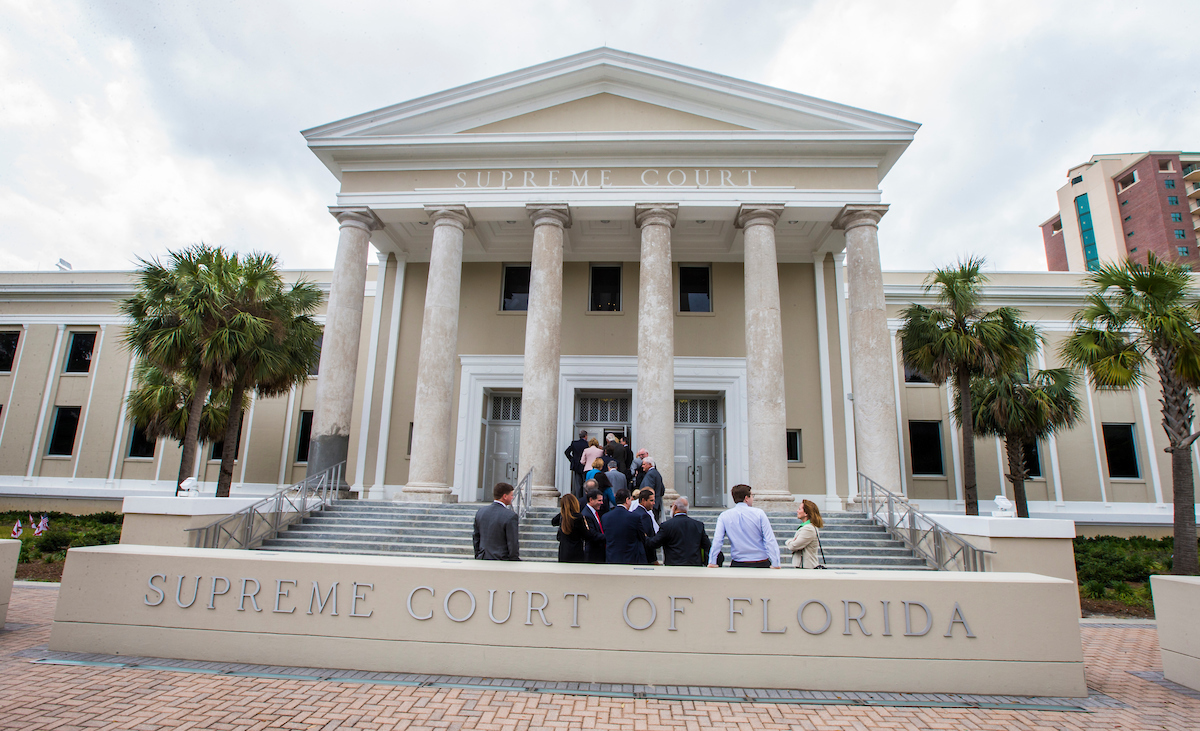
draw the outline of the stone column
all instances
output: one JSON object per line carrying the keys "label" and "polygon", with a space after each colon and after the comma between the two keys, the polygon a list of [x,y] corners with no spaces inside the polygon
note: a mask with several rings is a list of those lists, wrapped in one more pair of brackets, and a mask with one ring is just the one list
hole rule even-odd
{"label": "stone column", "polygon": [[888,209],[888,205],[846,205],[832,225],[845,231],[849,292],[849,316],[850,362],[853,386],[853,404],[858,470],[887,489],[900,495],[901,491],[895,396],[892,377],[891,340],[887,324],[878,242],[878,222]]}
{"label": "stone column", "polygon": [[464,229],[472,226],[472,220],[465,206],[427,206],[426,210],[434,226],[418,365],[410,473],[400,499],[412,502],[457,502],[457,496],[452,492],[450,458],[453,441],[451,433],[451,409],[457,342]]}
{"label": "stone column", "polygon": [[671,230],[676,222],[678,206],[672,203],[652,203],[635,205],[635,221],[641,232],[638,323],[637,442],[631,447],[646,449],[654,460],[665,484],[664,500],[668,503],[678,497],[674,477],[674,423],[673,276],[671,256]]}
{"label": "stone column", "polygon": [[532,504],[537,505],[556,505],[560,494],[555,485],[555,466],[559,451],[557,443],[558,408],[561,343],[564,229],[571,226],[570,210],[567,204],[539,204],[526,206],[534,228],[524,359],[519,460],[519,477],[532,470]]}
{"label": "stone column", "polygon": [[742,204],[737,217],[737,226],[744,229],[745,326],[747,375],[747,406],[749,449],[749,483],[753,489],[755,508],[781,511],[794,509],[794,500],[790,492],[787,473],[785,388],[782,327],[775,236],[775,226],[784,206],[773,204]]}
{"label": "stone column", "polygon": [[370,232],[383,228],[383,224],[369,208],[330,207],[330,212],[340,223],[339,239],[327,308],[319,367],[307,473],[310,477],[347,460],[360,342]]}

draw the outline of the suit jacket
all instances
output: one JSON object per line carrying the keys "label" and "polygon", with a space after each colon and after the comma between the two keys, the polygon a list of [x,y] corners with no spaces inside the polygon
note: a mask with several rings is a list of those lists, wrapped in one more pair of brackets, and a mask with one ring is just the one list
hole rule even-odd
{"label": "suit jacket", "polygon": [[606,539],[601,527],[602,513],[598,518],[586,504],[581,511],[587,530],[587,537],[585,547],[585,562],[600,564],[606,563]]}
{"label": "suit jacket", "polygon": [[500,502],[494,502],[478,510],[474,522],[473,539],[475,558],[485,560],[520,560],[518,539],[519,521],[518,515]]}
{"label": "suit jacket", "polygon": [[679,514],[660,525],[659,532],[648,540],[647,545],[652,548],[663,547],[665,566],[703,566],[707,564],[707,558],[711,542],[701,521],[691,518],[685,514]]}
{"label": "suit jacket", "polygon": [[569,461],[570,467],[572,471],[582,474],[585,470],[581,463],[581,459],[583,452],[588,446],[588,442],[583,439],[578,439],[571,442],[564,452],[564,454]]}
{"label": "suit jacket", "polygon": [[657,561],[657,553],[654,547],[649,546],[649,540],[656,535],[655,526],[655,522],[648,511],[646,511],[639,503],[630,511],[641,520],[642,528],[646,538],[645,555],[646,553],[646,563],[652,564]]}
{"label": "suit jacket", "polygon": [[656,514],[660,514],[665,490],[665,486],[657,467],[647,470],[642,479],[639,488],[649,488],[654,490],[655,496],[654,510]]}
{"label": "suit jacket", "polygon": [[646,530],[641,516],[635,514],[621,506],[616,506],[601,518],[605,539],[606,562],[617,564],[647,564],[646,553],[644,545]]}

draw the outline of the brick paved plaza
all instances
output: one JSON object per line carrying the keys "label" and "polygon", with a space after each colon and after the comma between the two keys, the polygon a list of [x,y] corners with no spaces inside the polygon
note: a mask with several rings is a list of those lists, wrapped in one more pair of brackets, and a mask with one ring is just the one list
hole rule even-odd
{"label": "brick paved plaza", "polygon": [[34,659],[51,655],[46,650],[58,589],[16,586],[5,631],[0,634],[0,729],[236,729],[347,729],[468,728],[493,729],[588,728],[676,729],[721,728],[764,729],[1139,729],[1200,729],[1200,694],[1162,684],[1156,630],[1142,626],[1084,626],[1083,636],[1089,697],[1074,711],[957,707],[935,707],[936,699],[924,697],[905,707],[893,697],[880,704],[823,700],[750,702],[742,701],[671,700],[468,687],[415,687],[362,680],[344,681],[213,674],[194,663],[189,671],[37,663]]}

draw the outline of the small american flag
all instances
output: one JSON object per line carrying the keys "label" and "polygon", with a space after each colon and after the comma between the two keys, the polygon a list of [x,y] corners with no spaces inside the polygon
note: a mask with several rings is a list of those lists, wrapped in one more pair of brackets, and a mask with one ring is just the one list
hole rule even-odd
{"label": "small american flag", "polygon": [[[49,528],[49,520],[47,515],[43,515],[34,529],[34,536],[40,536]],[[33,521],[31,517],[30,521],[30,525],[33,525]]]}

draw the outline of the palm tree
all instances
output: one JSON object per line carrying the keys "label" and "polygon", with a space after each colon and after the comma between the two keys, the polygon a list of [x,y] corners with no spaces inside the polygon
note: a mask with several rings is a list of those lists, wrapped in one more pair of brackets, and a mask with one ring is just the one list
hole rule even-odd
{"label": "palm tree", "polygon": [[1029,470],[1025,460],[1025,445],[1047,437],[1061,429],[1075,426],[1081,415],[1081,404],[1075,392],[1079,381],[1072,369],[1051,369],[1039,371],[1026,380],[1022,371],[1013,371],[991,379],[974,378],[971,385],[972,412],[975,432],[981,436],[993,435],[1003,438],[1008,462],[1007,479],[1012,483],[1018,518],[1029,518],[1025,486]]}
{"label": "palm tree", "polygon": [[[170,438],[182,444],[186,432],[189,412],[188,407],[191,402],[195,385],[188,377],[180,374],[170,374],[155,366],[141,361],[135,368],[134,377],[135,387],[131,390],[127,400],[127,412],[131,421],[151,439]],[[229,392],[225,390],[211,391],[203,407],[198,432],[199,443],[210,442],[224,432],[228,418]]]}
{"label": "palm tree", "polygon": [[1106,264],[1087,276],[1092,290],[1084,307],[1074,314],[1075,332],[1064,342],[1061,351],[1066,361],[1086,368],[1095,387],[1128,389],[1147,381],[1149,369],[1156,368],[1161,392],[1162,424],[1170,445],[1165,450],[1171,455],[1174,513],[1174,553],[1172,573],[1190,575],[1200,573],[1197,557],[1195,499],[1191,446],[1200,433],[1192,433],[1193,414],[1190,391],[1200,386],[1200,303],[1191,292],[1192,280],[1189,269],[1160,260],[1151,253],[1145,266],[1132,261]]}
{"label": "palm tree", "polygon": [[120,310],[132,321],[123,340],[138,359],[156,367],[166,374],[187,374],[193,384],[182,441],[182,451],[177,486],[190,475],[195,458],[203,406],[214,380],[214,371],[220,362],[219,341],[214,337],[224,319],[229,298],[230,280],[238,265],[236,254],[232,258],[219,248],[199,244],[181,251],[169,253],[166,265],[155,259],[142,259],[134,294],[121,302]]}
{"label": "palm tree", "polygon": [[[268,254],[254,254],[241,261],[241,277],[228,307],[235,312],[217,333],[222,357],[220,368],[229,388],[231,404],[241,404],[247,391],[254,390],[261,398],[281,395],[306,379],[319,354],[316,344],[322,330],[311,316],[324,297],[315,284],[301,280],[286,288],[278,271],[276,257]],[[229,495],[243,410],[240,406],[231,410],[226,426],[216,495],[223,498]]]}
{"label": "palm tree", "polygon": [[976,376],[991,377],[1014,370],[1036,349],[1038,340],[1035,330],[1022,320],[1018,310],[1005,306],[986,312],[981,307],[981,288],[988,278],[981,272],[985,259],[973,256],[955,266],[936,270],[926,279],[925,292],[935,294],[937,305],[928,307],[914,303],[903,311],[904,324],[899,330],[903,363],[936,385],[950,383],[960,404],[955,415],[962,432],[964,498],[966,515],[978,515],[974,435],[970,386],[971,379]]}

